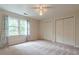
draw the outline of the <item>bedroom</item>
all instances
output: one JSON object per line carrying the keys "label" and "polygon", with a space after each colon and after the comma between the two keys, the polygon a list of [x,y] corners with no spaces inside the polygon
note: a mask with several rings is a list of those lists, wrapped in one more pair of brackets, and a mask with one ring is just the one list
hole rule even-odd
{"label": "bedroom", "polygon": [[0,4],[0,55],[78,55],[79,53],[79,4]]}

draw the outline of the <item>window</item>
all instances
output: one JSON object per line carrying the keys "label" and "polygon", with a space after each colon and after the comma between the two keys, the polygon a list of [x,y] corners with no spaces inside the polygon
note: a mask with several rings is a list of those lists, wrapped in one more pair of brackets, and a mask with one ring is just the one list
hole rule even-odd
{"label": "window", "polygon": [[28,23],[24,20],[20,20],[20,27],[19,31],[20,29],[20,34],[23,35],[27,35],[28,31],[27,33],[27,27]]}
{"label": "window", "polygon": [[27,28],[28,32],[28,35],[30,35],[30,23],[28,21],[28,30]]}
{"label": "window", "polygon": [[[8,36],[23,35],[27,35],[30,34],[30,25],[27,20],[21,19],[23,20],[15,19],[17,18],[8,17]],[[29,25],[29,26],[28,27],[28,25]]]}

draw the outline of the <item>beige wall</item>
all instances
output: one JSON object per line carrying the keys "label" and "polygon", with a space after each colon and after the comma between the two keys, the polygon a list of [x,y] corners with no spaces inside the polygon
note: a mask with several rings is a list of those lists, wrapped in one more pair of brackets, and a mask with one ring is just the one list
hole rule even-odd
{"label": "beige wall", "polygon": [[52,19],[45,20],[41,20],[40,23],[40,35],[41,39],[46,39],[47,40],[54,41],[55,39],[55,30],[54,25],[55,27],[54,19],[50,18]]}
{"label": "beige wall", "polygon": [[29,40],[36,40],[40,38],[38,38],[39,32],[39,20],[31,19],[29,19],[31,32],[30,31],[31,34]]}

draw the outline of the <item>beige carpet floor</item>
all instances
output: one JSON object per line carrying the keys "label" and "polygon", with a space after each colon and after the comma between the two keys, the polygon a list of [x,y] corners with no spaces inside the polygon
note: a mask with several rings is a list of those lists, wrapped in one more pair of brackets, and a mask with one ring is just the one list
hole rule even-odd
{"label": "beige carpet floor", "polygon": [[62,44],[58,43],[54,43],[47,41],[41,40],[37,40],[39,41],[33,41],[20,44],[12,46],[7,47],[2,49],[0,49],[0,55],[75,55],[79,54],[79,49],[78,48],[74,48],[74,47]]}

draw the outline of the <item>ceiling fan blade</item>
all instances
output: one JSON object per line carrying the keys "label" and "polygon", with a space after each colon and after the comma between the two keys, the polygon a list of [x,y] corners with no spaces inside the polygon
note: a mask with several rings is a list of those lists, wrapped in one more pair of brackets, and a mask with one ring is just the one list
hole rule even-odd
{"label": "ceiling fan blade", "polygon": [[[32,9],[39,9],[41,7],[32,7]],[[48,8],[46,9],[51,8],[53,7],[51,7],[42,7],[44,8]]]}

